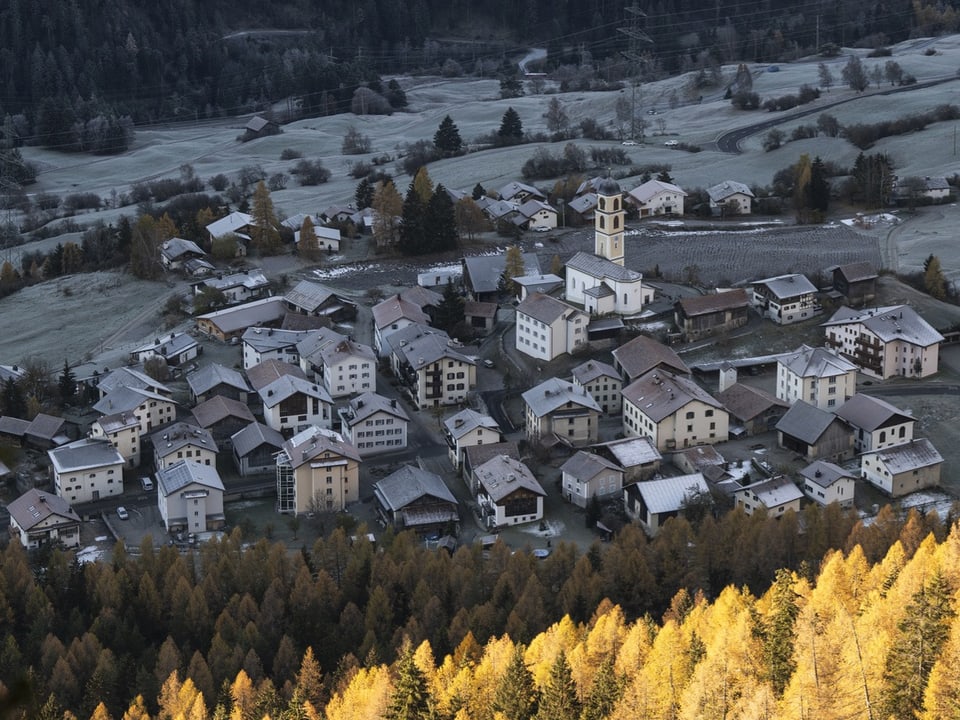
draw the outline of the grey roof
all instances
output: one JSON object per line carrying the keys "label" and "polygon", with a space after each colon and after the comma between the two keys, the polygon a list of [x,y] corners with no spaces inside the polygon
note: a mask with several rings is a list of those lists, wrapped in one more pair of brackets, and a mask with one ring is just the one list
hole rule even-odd
{"label": "grey roof", "polygon": [[629,191],[628,195],[641,204],[649,201],[659,194],[666,192],[679,193],[682,197],[688,194],[675,184],[664,182],[656,179],[652,179]]}
{"label": "grey roof", "polygon": [[438,328],[434,328],[423,323],[413,323],[382,336],[382,352],[385,356],[395,353],[402,358],[401,350],[411,341],[430,334],[437,335],[447,341],[451,340],[446,332]]}
{"label": "grey roof", "polygon": [[498,193],[503,200],[510,200],[520,194],[528,194],[545,199],[545,194],[535,187],[521,182],[512,181],[499,189]]}
{"label": "grey roof", "polygon": [[520,276],[513,278],[513,282],[527,289],[528,292],[548,292],[563,285],[563,278],[553,274],[534,274]]}
{"label": "grey roof", "polygon": [[162,457],[188,446],[194,446],[208,449],[215,453],[219,452],[217,446],[211,434],[205,429],[196,425],[183,422],[175,422],[163,426],[152,433],[150,437],[154,447]]}
{"label": "grey roof", "polygon": [[350,400],[346,407],[340,409],[339,413],[341,418],[347,425],[352,426],[378,413],[382,412],[408,422],[410,418],[402,406],[397,400],[385,397],[372,392],[366,392]]}
{"label": "grey roof", "polygon": [[518,445],[516,441],[503,441],[498,443],[470,446],[464,448],[464,454],[471,467],[475,469],[497,455],[502,455],[519,460],[520,456]]}
{"label": "grey roof", "polygon": [[684,505],[685,501],[693,495],[698,494],[708,496],[710,492],[706,481],[701,473],[691,474],[656,480],[643,481],[634,486],[642,497],[644,504],[650,513],[657,514],[679,511]]}
{"label": "grey roof", "polygon": [[858,366],[826,348],[819,347],[815,348],[804,345],[793,354],[783,356],[777,361],[796,376],[806,378],[810,377],[821,378],[842,376],[859,370]]}
{"label": "grey roof", "polygon": [[786,274],[752,282],[752,286],[762,285],[766,287],[773,295],[779,299],[784,299],[818,292],[816,288],[803,274]]}
{"label": "grey roof", "polygon": [[129,411],[122,412],[103,416],[96,420],[95,424],[99,425],[105,434],[115,433],[130,428],[139,426],[139,420],[133,412]]}
{"label": "grey roof", "polygon": [[17,381],[24,376],[25,372],[22,368],[16,365],[0,365],[0,382],[5,382],[9,379]]}
{"label": "grey roof", "polygon": [[456,505],[458,504],[456,499],[440,476],[412,465],[404,465],[399,469],[374,484],[374,493],[383,506],[393,512],[401,510],[422,497],[429,496]]}
{"label": "grey roof", "polygon": [[25,434],[37,438],[50,441],[54,439],[60,432],[65,422],[63,418],[49,415],[44,413],[38,413],[30,423],[26,429]]}
{"label": "grey roof", "polygon": [[498,310],[498,304],[491,302],[483,302],[471,300],[464,301],[464,314],[465,318],[481,317],[486,318],[495,318]]}
{"label": "grey roof", "polygon": [[572,378],[582,385],[589,383],[598,378],[606,376],[620,380],[620,373],[611,365],[595,360],[589,360],[571,369]]}
{"label": "grey roof", "polygon": [[574,313],[585,315],[582,311],[557,299],[539,292],[528,294],[516,309],[517,315],[522,314],[544,323],[550,325],[558,319]]}
{"label": "grey roof", "polygon": [[306,380],[306,376],[300,367],[277,359],[268,359],[246,370],[248,379],[252,388],[258,392],[263,388],[280,378],[289,375]]}
{"label": "grey roof", "polygon": [[721,202],[735,194],[744,194],[751,198],[755,196],[748,186],[740,182],[727,180],[711,187],[706,190],[712,202]]}
{"label": "grey roof", "polygon": [[448,358],[472,365],[476,364],[474,360],[451,347],[450,340],[442,336],[434,334],[429,334],[412,339],[405,345],[399,348],[394,347],[394,352],[404,359],[416,371],[444,358]]}
{"label": "grey roof", "polygon": [[873,279],[877,279],[878,275],[873,264],[868,261],[863,261],[834,267],[832,271],[841,273],[848,282],[856,282]]}
{"label": "grey roof", "polygon": [[374,362],[376,361],[376,355],[371,347],[348,339],[345,339],[339,342],[328,344],[320,350],[319,355],[325,366],[338,363],[345,359],[352,357],[356,357]]}
{"label": "grey roof", "polygon": [[580,251],[567,261],[566,266],[585,273],[593,277],[601,279],[608,279],[619,282],[635,282],[642,279],[642,274],[624,267],[606,258]]}
{"label": "grey roof", "polygon": [[523,399],[537,417],[543,417],[565,406],[568,402],[599,413],[600,407],[592,396],[583,389],[577,387],[568,381],[557,378],[550,378],[522,394]]}
{"label": "grey roof", "polygon": [[836,412],[837,416],[845,420],[853,426],[870,432],[889,424],[906,422],[915,420],[911,414],[902,410],[879,398],[858,393],[845,402]]}
{"label": "grey roof", "polygon": [[2,416],[0,419],[0,434],[8,435],[22,438],[25,434],[31,422],[10,416]]}
{"label": "grey roof", "polygon": [[216,363],[212,363],[201,368],[194,372],[187,374],[186,379],[192,393],[196,396],[202,395],[222,384],[230,386],[245,392],[251,391],[249,384],[240,372]]}
{"label": "grey roof", "polygon": [[486,493],[495,503],[519,489],[523,489],[542,496],[546,495],[545,491],[529,469],[523,462],[501,454],[493,457],[474,469],[475,476]]}
{"label": "grey roof", "polygon": [[592,192],[588,192],[573,199],[566,206],[577,213],[582,214],[594,210],[598,204],[598,198],[596,193]]}
{"label": "grey roof", "polygon": [[323,386],[292,375],[285,375],[258,389],[259,394],[266,408],[273,407],[288,398],[299,393],[317,399],[326,404],[332,404],[332,400]]}
{"label": "grey roof", "polygon": [[156,472],[159,491],[163,496],[168,497],[192,484],[197,484],[215,490],[224,491],[224,486],[215,466],[209,466],[189,460],[183,460]]}
{"label": "grey roof", "polygon": [[28,531],[35,526],[46,520],[52,515],[58,515],[69,521],[79,523],[81,519],[64,499],[54,494],[31,488],[10,503],[7,508],[10,515],[21,529]]}
{"label": "grey roof", "polygon": [[403,299],[397,294],[377,304],[372,309],[375,327],[382,329],[401,319],[407,319],[414,322],[429,324],[429,318],[419,305]]}
{"label": "grey roof", "polygon": [[253,269],[245,272],[239,272],[215,278],[210,278],[199,283],[200,285],[217,289],[223,291],[238,287],[243,287],[249,290],[254,290],[267,287],[269,286],[269,282],[261,270],[257,269]]}
{"label": "grey roof", "polygon": [[190,254],[202,257],[207,254],[196,244],[192,241],[177,237],[173,237],[163,243],[161,247],[161,254],[169,260],[174,261],[186,255]]}
{"label": "grey roof", "polygon": [[878,460],[883,463],[892,475],[903,473],[942,463],[944,459],[928,439],[922,438],[903,444],[864,454],[878,456]]}
{"label": "grey roof", "polygon": [[328,452],[337,457],[326,460],[318,459],[318,463],[328,462],[335,463],[341,462],[340,458],[350,459],[359,463],[361,459],[357,450],[352,444],[346,442],[341,434],[334,431],[313,426],[298,433],[285,442],[282,449],[283,457],[280,459],[289,462],[292,467],[297,468]]}
{"label": "grey roof", "polygon": [[688,378],[658,368],[648,372],[622,389],[623,401],[628,401],[647,417],[657,423],[672,415],[693,401],[697,401],[726,412],[721,403],[714,398],[705,390]]}
{"label": "grey roof", "polygon": [[855,479],[855,475],[832,463],[821,460],[817,460],[798,472],[800,476],[824,488],[828,488],[842,478]]}
{"label": "grey roof", "polygon": [[273,350],[294,347],[306,337],[309,331],[287,330],[256,327],[249,327],[243,332],[242,339],[243,343],[259,353],[269,352]]}
{"label": "grey roof", "polygon": [[528,199],[518,209],[519,213],[527,220],[539,212],[546,210],[556,215],[557,214],[557,210],[547,203],[537,199]]}
{"label": "grey roof", "polygon": [[468,408],[459,412],[444,420],[444,426],[451,437],[457,439],[478,428],[485,428],[495,430],[499,433],[500,429],[497,423],[491,416],[482,414],[472,409]]}
{"label": "grey roof", "polygon": [[301,280],[293,289],[286,293],[287,302],[309,313],[313,313],[331,298],[335,298],[341,304],[354,304],[340,298],[333,290],[319,283],[307,280]]}
{"label": "grey roof", "polygon": [[404,289],[399,293],[399,297],[404,300],[414,303],[422,309],[426,307],[438,307],[443,300],[443,296],[439,293],[417,285]]}
{"label": "grey roof", "polygon": [[[503,254],[475,256],[463,258],[465,273],[474,292],[497,292],[500,280],[506,266],[506,256],[505,251]],[[536,253],[523,253],[524,275],[541,274],[539,259]]]}
{"label": "grey roof", "polygon": [[628,468],[640,466],[660,461],[662,456],[651,439],[647,437],[631,437],[623,439],[597,444],[596,447],[606,448],[623,468]]}
{"label": "grey roof", "polygon": [[234,211],[226,216],[207,225],[206,229],[212,237],[216,238],[233,233],[246,226],[253,224],[253,216],[238,211]]}
{"label": "grey roof", "polygon": [[604,471],[613,470],[619,473],[624,472],[622,467],[596,454],[580,450],[568,459],[561,467],[561,471],[581,481],[588,481]]}
{"label": "grey roof", "polygon": [[776,425],[776,429],[785,434],[799,439],[809,445],[814,444],[834,421],[841,422],[833,413],[823,410],[800,399],[789,409]]}
{"label": "grey roof", "polygon": [[856,311],[846,307],[841,308],[823,325],[826,327],[854,323],[860,323],[883,342],[901,340],[922,347],[927,347],[942,342],[943,336],[925,321],[911,308],[905,305],[897,305]]}
{"label": "grey roof", "polygon": [[605,282],[601,282],[600,284],[584,289],[583,294],[600,299],[601,298],[610,297],[615,295],[614,291]]}
{"label": "grey roof", "polygon": [[689,465],[695,468],[699,471],[705,472],[707,467],[716,466],[723,466],[726,461],[714,445],[700,445],[691,447],[680,449],[674,453],[674,457],[679,456],[685,458]]}
{"label": "grey roof", "polygon": [[134,367],[120,367],[102,377],[98,383],[97,387],[103,395],[121,386],[139,389],[146,389],[163,394],[171,394],[170,388],[152,378],[145,373]]}
{"label": "grey roof", "polygon": [[286,307],[284,299],[280,297],[269,297],[232,307],[197,316],[197,320],[208,320],[224,333],[230,333],[259,324],[276,322],[282,319],[286,313]]}
{"label": "grey roof", "polygon": [[612,353],[617,362],[629,378],[636,378],[661,365],[665,365],[678,372],[686,374],[690,372],[687,366],[674,350],[652,338],[643,335],[639,336],[615,349]]}
{"label": "grey roof", "polygon": [[150,391],[146,389],[130,388],[121,386],[110,392],[94,405],[93,409],[97,412],[105,415],[109,415],[125,411],[132,411],[148,400],[172,403],[171,398]]}
{"label": "grey roof", "polygon": [[749,491],[756,495],[759,501],[767,508],[775,507],[804,498],[803,494],[799,487],[786,476],[779,476],[754,483],[743,487],[739,492]]}
{"label": "grey roof", "polygon": [[925,188],[927,191],[934,190],[949,190],[950,186],[946,177],[933,177],[927,176],[923,178],[925,184]]}
{"label": "grey roof", "polygon": [[61,473],[108,466],[113,465],[121,465],[125,462],[117,449],[108,440],[88,439],[81,439],[48,451],[48,455],[55,470]]}
{"label": "grey roof", "polygon": [[789,404],[777,398],[764,390],[738,382],[723,391],[717,393],[716,397],[726,408],[733,417],[742,422],[749,421],[772,408],[777,407],[787,410]]}
{"label": "grey roof", "polygon": [[243,457],[265,444],[277,450],[283,446],[284,439],[281,433],[259,422],[253,422],[231,436],[230,440],[235,452],[239,457]]}
{"label": "grey roof", "polygon": [[199,427],[208,428],[229,417],[233,417],[249,423],[255,420],[247,405],[236,400],[219,395],[215,395],[210,399],[195,406],[191,412]]}
{"label": "grey roof", "polygon": [[146,344],[136,348],[133,352],[137,354],[151,351],[166,358],[171,358],[192,348],[197,346],[197,342],[189,333],[172,333],[165,338],[157,338],[151,343]]}
{"label": "grey roof", "polygon": [[339,333],[329,328],[318,328],[318,329],[310,331],[296,345],[297,350],[301,358],[312,358],[332,343],[338,343],[348,340],[348,336]]}
{"label": "grey roof", "polygon": [[726,292],[717,292],[705,295],[681,298],[678,303],[685,317],[693,317],[731,309],[744,308],[750,306],[750,300],[745,290],[740,287]]}

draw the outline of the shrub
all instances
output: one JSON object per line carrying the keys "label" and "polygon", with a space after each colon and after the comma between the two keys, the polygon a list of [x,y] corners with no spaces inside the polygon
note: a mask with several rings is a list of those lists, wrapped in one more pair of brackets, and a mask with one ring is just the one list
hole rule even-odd
{"label": "shrub", "polygon": [[302,154],[300,151],[290,148],[286,148],[281,151],[280,158],[282,160],[290,160],[302,158]]}
{"label": "shrub", "polygon": [[587,139],[594,140],[607,140],[612,139],[612,133],[601,125],[593,118],[588,118],[580,121],[580,131],[582,136]]}
{"label": "shrub", "polygon": [[[229,185],[230,181],[226,174],[220,173],[210,178],[208,182],[212,189],[218,192],[224,191]],[[134,200],[132,201],[136,202],[138,201]]]}
{"label": "shrub", "polygon": [[331,173],[323,164],[320,160],[312,161],[303,158],[289,171],[298,178],[297,179],[301,186],[311,186],[325,183],[329,181]]}
{"label": "shrub", "polygon": [[35,198],[36,207],[40,210],[54,210],[60,206],[60,199],[57,195],[49,193],[40,193]]}
{"label": "shrub", "polygon": [[363,134],[354,126],[349,127],[343,139],[341,150],[343,155],[353,155],[369,153],[371,148],[371,140],[369,136]]}
{"label": "shrub", "polygon": [[763,149],[768,152],[779,148],[782,146],[785,136],[783,132],[778,129],[774,128],[766,135],[763,141]]}
{"label": "shrub", "polygon": [[693,153],[697,153],[702,151],[702,146],[681,142],[676,145],[674,149],[681,150]]}
{"label": "shrub", "polygon": [[373,171],[373,166],[369,163],[363,161],[359,161],[351,164],[349,173],[352,178],[357,179],[361,179],[368,176]]}
{"label": "shrub", "polygon": [[892,55],[892,50],[888,47],[877,47],[868,53],[867,57],[871,58],[884,57],[888,57]]}
{"label": "shrub", "polygon": [[590,150],[590,158],[593,163],[597,165],[628,165],[630,161],[629,157],[626,151],[621,148],[610,148],[592,147]]}
{"label": "shrub", "polygon": [[812,125],[801,125],[794,128],[790,136],[791,141],[813,138],[817,136],[817,127]]}
{"label": "shrub", "polygon": [[63,202],[64,209],[68,212],[73,212],[84,209],[96,209],[100,208],[102,202],[100,196],[95,193],[88,192],[70,194],[66,196]]}

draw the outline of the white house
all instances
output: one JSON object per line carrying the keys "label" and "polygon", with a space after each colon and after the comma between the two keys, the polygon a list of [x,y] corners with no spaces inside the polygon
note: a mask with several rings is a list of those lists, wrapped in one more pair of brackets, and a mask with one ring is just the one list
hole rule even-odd
{"label": "white house", "polygon": [[925,321],[909,306],[899,305],[861,310],[842,307],[824,324],[826,331],[826,344],[860,365],[864,373],[877,378],[905,377],[922,378],[938,372],[939,347],[944,337]]}
{"label": "white house", "polygon": [[201,295],[206,288],[221,292],[227,304],[237,304],[252,300],[259,299],[269,295],[270,286],[268,280],[260,269],[253,269],[247,271],[213,277],[192,284],[195,295]]}
{"label": "white house", "polygon": [[154,357],[161,357],[171,366],[178,366],[196,358],[199,353],[199,344],[189,333],[172,333],[166,337],[156,338],[153,342],[136,348],[131,354],[132,362],[143,363]]}
{"label": "white house", "polygon": [[322,369],[322,383],[332,398],[338,398],[361,393],[376,391],[376,355],[370,346],[346,339],[339,342],[326,344],[319,352],[319,358]]}
{"label": "white house", "polygon": [[567,381],[556,378],[551,378],[523,393],[522,397],[525,404],[525,431],[528,440],[536,443],[549,444],[560,442],[570,445],[583,445],[597,441],[600,407],[589,393]]}
{"label": "white house", "polygon": [[911,442],[866,453],[861,456],[861,477],[891,497],[900,497],[919,490],[939,485],[943,458],[928,439],[916,439]]}
{"label": "white house", "polygon": [[279,329],[256,327],[250,327],[245,330],[242,336],[242,348],[243,366],[245,370],[270,359],[283,361],[295,365],[299,365],[300,360],[298,345],[309,335],[310,331],[303,331]]}
{"label": "white house", "polygon": [[836,501],[841,507],[846,508],[852,507],[854,503],[856,477],[837,465],[825,461],[817,460],[799,472],[802,481],[803,491],[805,495],[818,504],[825,506]]}
{"label": "white house", "polygon": [[444,434],[447,442],[450,459],[455,469],[459,469],[463,461],[464,451],[468,447],[501,442],[501,434],[499,426],[492,417],[479,413],[473,409],[467,408],[444,420],[443,426]]}
{"label": "white house", "polygon": [[184,460],[160,470],[156,474],[158,490],[158,505],[163,522],[168,532],[183,531],[198,533],[221,528],[225,522],[223,503],[224,486],[215,466],[205,465],[189,460]]}
{"label": "white house", "polygon": [[122,494],[124,458],[109,441],[96,439],[82,439],[48,451],[48,456],[51,462],[53,481],[56,494],[70,504],[90,502]]}
{"label": "white house", "polygon": [[394,353],[398,358],[399,376],[402,382],[407,385],[418,407],[422,409],[444,405],[458,404],[466,400],[468,392],[476,386],[476,361],[460,352],[460,347],[442,335],[426,334],[415,338],[399,348],[394,348]]}
{"label": "white house", "polygon": [[523,223],[529,228],[547,228],[552,229],[557,227],[558,211],[545,202],[537,199],[530,199],[520,205],[518,211]]}
{"label": "white house", "polygon": [[78,547],[80,543],[80,533],[81,519],[67,502],[60,497],[37,489],[32,488],[6,506],[10,516],[10,535],[18,538],[24,548],[31,550],[50,544],[60,544],[66,547]]}
{"label": "white house", "polygon": [[710,207],[714,214],[727,215],[750,215],[752,210],[752,201],[755,196],[748,186],[742,183],[728,180],[707,189]]}
{"label": "white house", "polygon": [[504,455],[497,455],[476,468],[474,473],[479,486],[477,500],[488,527],[496,528],[539,521],[543,516],[543,500],[546,494],[542,487],[527,466],[520,461]]}
{"label": "white house", "polygon": [[403,328],[415,323],[429,325],[430,318],[419,306],[411,302],[403,300],[399,295],[395,295],[375,305],[372,310],[374,323],[374,347],[380,357],[384,356],[384,339],[392,332]]}
{"label": "white house", "polygon": [[649,535],[656,535],[668,519],[675,517],[691,502],[708,502],[711,496],[707,483],[701,473],[685,475],[641,482],[630,485],[624,489],[625,508],[628,515],[632,519],[641,523]]}
{"label": "white house", "polygon": [[207,225],[206,229],[212,241],[230,235],[236,235],[243,241],[242,245],[246,245],[250,240],[249,232],[254,225],[254,218],[249,214],[237,211],[234,211],[224,217],[217,220]]}
{"label": "white house", "polygon": [[128,410],[114,414],[102,416],[91,424],[91,438],[107,440],[118,450],[125,461],[128,468],[134,468],[140,466],[142,445],[140,421],[134,413]]}
{"label": "white house", "polygon": [[350,400],[346,407],[340,408],[341,431],[345,440],[356,448],[361,457],[405,449],[407,445],[407,431],[409,416],[396,399],[387,398],[372,392],[366,392]]}
{"label": "white house", "polygon": [[516,308],[516,319],[515,347],[519,351],[533,358],[549,361],[563,354],[571,352],[579,346],[587,342],[587,327],[589,323],[589,317],[586,313],[550,296],[539,293],[528,295]]}
{"label": "white house", "polygon": [[283,375],[269,384],[259,388],[258,392],[262,401],[264,422],[268,427],[281,432],[287,430],[297,432],[313,426],[327,429],[332,426],[332,400],[324,388],[317,384],[293,375]]}
{"label": "white house", "polygon": [[752,304],[762,317],[770,318],[773,322],[784,325],[811,319],[823,310],[818,301],[818,289],[802,274],[787,274],[752,282]]}
{"label": "white house", "polygon": [[745,514],[750,515],[759,510],[766,509],[770,517],[781,517],[788,509],[798,513],[803,493],[792,480],[784,476],[769,478],[743,487],[735,492],[736,504],[743,509]]}
{"label": "white house", "polygon": [[594,399],[600,407],[603,413],[611,415],[619,415],[622,407],[621,397],[622,381],[620,374],[612,365],[595,360],[590,360],[573,368],[571,372],[573,384],[586,390]]}
{"label": "white house", "polygon": [[910,442],[914,439],[915,418],[907,412],[901,410],[877,397],[857,393],[834,413],[854,428],[854,448],[857,453],[864,453]]}
{"label": "white house", "polygon": [[688,194],[675,184],[652,179],[629,191],[629,196],[637,207],[641,218],[666,214],[683,216],[684,212],[684,198]]}
{"label": "white house", "polygon": [[803,400],[821,409],[833,409],[838,407],[856,394],[856,382],[858,367],[844,358],[825,348],[814,348],[803,345],[797,352],[778,357],[777,365],[777,375],[776,398],[793,405],[797,400]]}
{"label": "white house", "polygon": [[176,414],[176,403],[167,397],[146,389],[141,389],[120,386],[107,394],[92,407],[95,411],[105,416],[109,416],[121,413],[132,413],[139,422],[139,434],[143,435],[160,426],[173,421]]}
{"label": "white house", "polygon": [[210,432],[203,428],[184,422],[176,422],[161,428],[150,436],[154,452],[154,466],[158,470],[168,467],[182,460],[189,460],[206,466],[216,466],[218,448]]}
{"label": "white house", "polygon": [[593,499],[604,500],[619,496],[622,492],[624,472],[617,464],[599,455],[581,450],[569,458],[561,467],[561,480],[563,496],[569,502],[585,509]]}

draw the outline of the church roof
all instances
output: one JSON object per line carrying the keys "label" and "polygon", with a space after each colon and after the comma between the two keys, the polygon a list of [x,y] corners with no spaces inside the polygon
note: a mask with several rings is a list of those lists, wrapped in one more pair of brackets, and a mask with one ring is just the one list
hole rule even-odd
{"label": "church roof", "polygon": [[605,258],[585,252],[578,252],[566,263],[567,267],[584,273],[600,280],[605,279],[621,282],[637,282],[642,280],[642,274],[638,272],[623,267]]}

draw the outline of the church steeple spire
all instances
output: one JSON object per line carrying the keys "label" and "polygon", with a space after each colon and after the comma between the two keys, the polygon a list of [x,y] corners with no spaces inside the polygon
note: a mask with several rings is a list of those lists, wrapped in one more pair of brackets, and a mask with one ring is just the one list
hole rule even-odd
{"label": "church steeple spire", "polygon": [[624,266],[624,221],[625,215],[620,185],[610,176],[600,181],[596,189],[598,200],[595,216],[595,254],[621,266]]}

